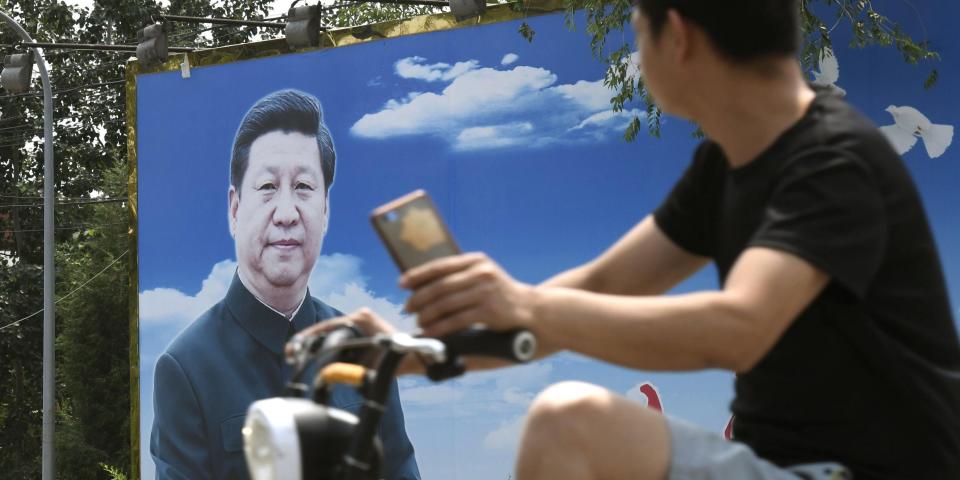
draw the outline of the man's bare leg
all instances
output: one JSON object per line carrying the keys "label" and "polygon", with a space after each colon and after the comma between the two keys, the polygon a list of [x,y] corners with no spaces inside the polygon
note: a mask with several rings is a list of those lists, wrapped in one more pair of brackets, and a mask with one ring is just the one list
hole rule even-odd
{"label": "man's bare leg", "polygon": [[563,480],[568,479],[587,480],[591,479],[614,480],[624,479],[637,480],[663,480],[666,476],[669,464],[670,438],[666,422],[661,414],[593,385],[576,382],[565,382],[550,387],[540,394],[531,407],[521,444],[517,464],[517,480]]}

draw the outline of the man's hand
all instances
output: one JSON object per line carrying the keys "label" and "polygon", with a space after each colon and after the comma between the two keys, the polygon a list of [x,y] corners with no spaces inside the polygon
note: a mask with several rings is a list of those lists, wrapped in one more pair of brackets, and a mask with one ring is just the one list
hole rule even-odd
{"label": "man's hand", "polygon": [[[387,334],[393,334],[396,330],[394,327],[368,308],[362,308],[350,314],[330,319],[317,324],[298,332],[298,335],[309,337],[323,335],[340,327],[351,326],[358,328],[365,336],[373,336],[380,333]],[[287,353],[289,353],[290,344],[287,344]]]}
{"label": "man's hand", "polygon": [[[373,336],[379,334],[392,334],[397,331],[392,325],[368,308],[363,308],[348,315],[331,319],[307,328],[296,334],[303,337],[309,337],[323,335],[340,327],[351,326],[358,328],[365,336]],[[397,375],[416,374],[422,374],[424,370],[423,365],[412,356],[408,355],[404,359],[398,369]],[[289,356],[292,352],[292,346],[289,342],[285,347],[285,354]]]}
{"label": "man's hand", "polygon": [[535,331],[535,311],[536,291],[534,287],[514,280],[498,265],[481,252],[442,258],[411,270],[401,277],[400,286],[414,291],[404,307],[407,312],[418,314],[418,322],[426,336],[441,337],[480,324],[497,331],[521,328]]}

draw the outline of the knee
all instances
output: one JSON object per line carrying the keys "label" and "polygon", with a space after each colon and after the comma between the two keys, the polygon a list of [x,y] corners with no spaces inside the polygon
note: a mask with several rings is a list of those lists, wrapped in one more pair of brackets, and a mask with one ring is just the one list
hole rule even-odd
{"label": "knee", "polygon": [[551,386],[538,395],[531,406],[527,423],[527,434],[540,432],[567,437],[580,431],[589,430],[590,426],[598,424],[598,416],[604,415],[609,409],[613,395],[602,387],[580,382],[563,382]]}

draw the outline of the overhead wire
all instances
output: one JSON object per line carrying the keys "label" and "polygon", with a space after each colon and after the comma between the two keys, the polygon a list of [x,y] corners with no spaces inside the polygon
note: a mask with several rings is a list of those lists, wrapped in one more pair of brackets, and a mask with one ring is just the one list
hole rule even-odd
{"label": "overhead wire", "polygon": [[[129,226],[129,222],[114,222],[116,223],[96,224],[80,224],[56,226],[53,230],[64,230],[85,229],[105,227],[124,225],[125,226]],[[33,233],[46,231],[42,228],[40,229],[0,229],[0,235],[3,235],[11,233]]]}
{"label": "overhead wire", "polygon": [[[116,79],[104,82],[94,82],[73,86],[52,91],[53,95],[55,96],[62,93],[67,93],[86,88],[90,88],[106,86],[124,83],[126,79]],[[43,96],[43,92],[26,92],[28,93],[10,94],[0,96],[0,100],[16,98]]]}
{"label": "overhead wire", "polygon": [[[0,198],[5,198],[28,199],[36,199],[41,200],[45,197],[39,195],[37,196],[11,195],[0,195]],[[94,198],[69,198],[64,197],[55,199],[58,201],[74,201],[97,200]]]}
{"label": "overhead wire", "polygon": [[[114,203],[120,203],[128,201],[128,197],[123,197],[121,198],[97,199],[75,201],[55,202],[55,206],[70,206],[95,204]],[[43,203],[17,204],[4,204],[0,203],[0,208],[8,207],[6,208],[14,207],[23,208],[44,207]]]}
{"label": "overhead wire", "polygon": [[[74,294],[85,287],[90,283],[101,275],[130,252],[128,248],[105,267],[76,288],[65,295],[55,300],[55,305],[69,298]],[[43,308],[20,319],[0,327],[0,331],[18,325],[24,321],[29,319],[43,312]]]}

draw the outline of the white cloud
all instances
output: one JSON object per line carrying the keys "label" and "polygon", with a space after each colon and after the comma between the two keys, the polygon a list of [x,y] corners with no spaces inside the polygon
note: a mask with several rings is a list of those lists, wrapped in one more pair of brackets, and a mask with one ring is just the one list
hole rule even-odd
{"label": "white cloud", "polygon": [[605,86],[602,80],[591,81],[583,80],[568,84],[557,84],[557,74],[543,68],[520,65],[504,70],[481,68],[473,61],[453,78],[445,80],[458,67],[445,64],[426,65],[426,60],[420,57],[411,57],[397,62],[397,74],[404,77],[450,82],[439,91],[412,92],[388,100],[380,110],[363,115],[351,128],[351,133],[358,137],[379,140],[402,136],[427,135],[442,138],[455,150],[464,151],[507,148],[537,148],[558,143],[583,143],[600,141],[613,134],[620,135],[629,121],[625,116],[642,113],[634,109],[616,114],[610,111],[610,100],[614,92]]}
{"label": "white cloud", "polygon": [[237,263],[228,259],[214,265],[210,273],[202,283],[200,291],[194,295],[189,295],[175,289],[167,288],[159,288],[145,291],[140,294],[140,303],[139,307],[141,324],[152,325],[161,325],[181,328],[196,318],[220,300],[226,293],[232,280]]}
{"label": "white cloud", "polygon": [[426,406],[432,407],[441,404],[449,404],[464,398],[465,392],[448,383],[443,384],[429,385],[402,389],[400,393],[402,403],[405,407]]}
{"label": "white cloud", "polygon": [[367,287],[367,281],[361,270],[362,260],[352,255],[336,253],[319,258],[309,281],[309,287],[311,295],[344,313],[350,313],[364,307],[372,310],[402,331],[411,331],[415,326],[415,318],[402,313],[402,306],[383,297],[379,297]]}
{"label": "white cloud", "polygon": [[490,450],[514,452],[518,449],[520,439],[526,419],[526,415],[522,414],[514,417],[501,423],[498,428],[492,431],[485,436],[483,442],[484,447]]}
{"label": "white cloud", "polygon": [[394,64],[395,72],[399,77],[407,79],[417,79],[429,82],[444,81],[450,81],[468,72],[477,68],[480,64],[475,60],[469,60],[452,65],[445,63],[426,64],[426,59],[421,57],[414,56],[401,59]]}
{"label": "white cloud", "polygon": [[[346,313],[365,307],[372,309],[401,330],[413,329],[413,318],[402,314],[402,306],[378,296],[367,288],[366,278],[361,271],[362,261],[357,257],[338,253],[319,257],[309,281],[310,294],[333,307]],[[225,260],[216,264],[202,284],[200,291],[193,295],[170,288],[158,288],[145,291],[140,294],[140,320],[142,325],[168,327],[179,331],[224,297],[232,280],[236,267],[236,261]]]}
{"label": "white cloud", "polygon": [[622,130],[626,128],[635,116],[643,117],[645,113],[633,108],[633,110],[616,112],[609,110],[602,111],[591,116],[585,119],[579,124],[570,129],[572,131],[592,128],[606,130],[612,128]]}
{"label": "white cloud", "polygon": [[547,70],[521,66],[512,70],[502,71],[485,68],[473,71],[458,77],[439,94],[430,92],[412,97],[408,95],[401,99],[388,101],[380,112],[365,115],[351,127],[351,133],[359,137],[381,139],[406,135],[429,134],[454,131],[457,135],[465,128],[484,125],[481,121],[485,119],[498,120],[515,112],[518,104],[525,103],[526,94],[534,93],[555,83],[557,77]]}
{"label": "white cloud", "polygon": [[534,128],[531,122],[512,123],[514,124],[474,127],[463,129],[457,137],[454,147],[459,150],[476,150],[480,149],[510,147],[518,145]]}
{"label": "white cloud", "polygon": [[[404,384],[401,395],[405,410],[411,419],[435,419],[448,417],[482,419],[503,418],[524,413],[538,393],[547,386],[553,367],[548,361],[540,361],[532,364],[488,371],[471,372],[464,376],[439,384],[434,384],[423,378]],[[437,409],[438,404],[449,408]]]}
{"label": "white cloud", "polygon": [[323,302],[345,313],[349,313],[364,307],[374,311],[401,331],[412,331],[415,327],[415,317],[402,314],[402,305],[394,303],[385,298],[376,296],[362,284],[351,282],[345,285],[341,291],[333,292],[326,296],[318,297]]}
{"label": "white cloud", "polygon": [[508,53],[503,57],[501,61],[501,65],[505,66],[510,65],[516,62],[519,58],[518,54],[512,53]]}
{"label": "white cloud", "polygon": [[573,84],[558,85],[555,89],[565,98],[574,102],[587,111],[597,111],[610,107],[610,101],[612,94],[610,89],[603,85],[602,81],[587,82],[584,79]]}
{"label": "white cloud", "polygon": [[457,383],[468,387],[477,386],[484,387],[495,386],[497,391],[504,392],[511,389],[520,390],[533,390],[538,391],[546,387],[549,377],[553,370],[553,365],[548,361],[539,361],[533,363],[501,369],[476,372],[459,379]]}
{"label": "white cloud", "polygon": [[639,52],[632,52],[631,55],[623,59],[623,62],[627,64],[627,77],[634,81],[640,80],[642,77],[642,61]]}

